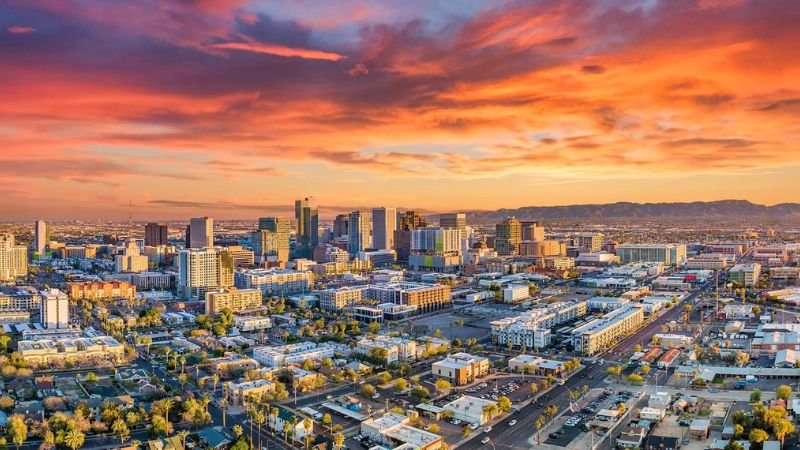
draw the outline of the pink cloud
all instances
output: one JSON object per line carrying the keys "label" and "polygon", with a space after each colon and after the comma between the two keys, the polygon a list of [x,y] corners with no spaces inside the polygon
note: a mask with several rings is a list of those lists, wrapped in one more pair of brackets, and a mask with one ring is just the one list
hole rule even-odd
{"label": "pink cloud", "polygon": [[35,28],[26,26],[11,26],[6,29],[7,32],[14,34],[27,34],[35,32],[36,30]]}
{"label": "pink cloud", "polygon": [[254,42],[250,43],[236,42],[230,42],[211,45],[216,49],[236,50],[268,54],[285,57],[296,57],[306,59],[313,59],[333,61],[338,61],[346,57],[336,53],[322,51],[310,49],[288,47],[280,45]]}

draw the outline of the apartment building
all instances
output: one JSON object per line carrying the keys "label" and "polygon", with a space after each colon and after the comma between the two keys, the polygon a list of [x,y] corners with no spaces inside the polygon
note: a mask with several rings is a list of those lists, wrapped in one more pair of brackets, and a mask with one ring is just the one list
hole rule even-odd
{"label": "apartment building", "polygon": [[346,286],[346,287],[326,289],[318,292],[319,296],[321,309],[332,312],[338,312],[348,306],[357,304],[362,301],[364,291],[369,288],[366,286]]}
{"label": "apartment building", "polygon": [[41,310],[41,322],[44,327],[48,329],[65,329],[69,327],[69,321],[70,317],[69,310],[69,299],[67,295],[58,289],[51,288],[41,292],[42,297]]}
{"label": "apartment building", "polygon": [[301,271],[272,268],[270,269],[247,269],[237,270],[234,275],[234,284],[237,288],[244,289],[260,289],[264,296],[276,296],[281,297],[294,294],[303,293],[310,291],[313,281],[313,273],[307,270]]}
{"label": "apartment building", "polygon": [[14,235],[9,233],[0,233],[0,282],[7,282],[14,281],[18,278],[27,276],[28,272],[28,250],[26,246],[16,244]]}
{"label": "apartment building", "polygon": [[446,379],[456,386],[460,386],[468,384],[479,378],[486,376],[489,371],[489,362],[488,358],[475,356],[465,353],[456,353],[448,356],[444,359],[433,363],[431,370],[432,375],[436,378],[442,378]]}
{"label": "apartment building", "polygon": [[275,384],[268,380],[261,379],[239,383],[233,383],[229,385],[228,389],[231,399],[232,406],[242,406],[245,402],[248,396],[260,397],[264,393],[273,392],[275,389]]}
{"label": "apartment building", "polygon": [[727,259],[724,255],[718,254],[704,254],[687,260],[685,267],[686,269],[707,270],[724,270],[727,266]]}
{"label": "apartment building", "polygon": [[85,282],[71,282],[67,283],[67,289],[69,297],[74,300],[101,300],[122,299],[133,300],[136,296],[136,287],[130,283],[123,281],[87,281]]}
{"label": "apartment building", "polygon": [[533,309],[516,316],[493,321],[490,324],[490,331],[493,344],[506,346],[509,342],[518,347],[525,346],[530,349],[537,348],[541,349],[549,346],[551,335],[550,330],[568,321],[583,317],[587,314],[587,302],[581,301],[552,303],[546,307]]}
{"label": "apartment building", "polygon": [[401,282],[376,284],[369,287],[365,292],[365,296],[380,303],[390,303],[414,308],[417,312],[422,313],[434,311],[449,307],[452,303],[449,286],[419,283]]}
{"label": "apartment building", "polygon": [[416,341],[394,337],[380,335],[382,336],[366,337],[359,340],[355,352],[366,355],[371,356],[375,349],[381,349],[386,353],[385,364],[389,364],[400,361],[407,361],[415,359],[417,350],[417,345]]}
{"label": "apartment building", "polygon": [[538,257],[555,256],[566,256],[566,244],[555,240],[542,240],[538,241],[530,240],[525,240],[520,242],[519,247],[519,256],[534,256]]}
{"label": "apartment building", "polygon": [[124,346],[112,337],[108,336],[55,339],[25,340],[18,342],[18,351],[25,361],[32,364],[46,364],[56,361],[77,361],[92,358],[119,360],[124,354]]}
{"label": "apartment building", "polygon": [[616,246],[616,255],[619,257],[622,264],[626,264],[634,262],[661,262],[665,265],[682,265],[686,262],[687,256],[686,244],[624,244]]}
{"label": "apartment building", "polygon": [[758,263],[749,263],[747,264],[737,264],[731,268],[728,274],[728,281],[732,283],[738,283],[745,287],[752,287],[756,285],[760,277],[762,265]]}
{"label": "apartment building", "polygon": [[644,321],[644,309],[635,305],[628,305],[616,309],[586,324],[576,328],[572,332],[574,349],[586,356],[591,356],[598,352],[611,347],[620,338],[636,330]]}
{"label": "apartment building", "polygon": [[244,316],[234,315],[234,326],[238,328],[241,331],[245,332],[268,329],[272,327],[272,321],[270,317],[266,316]]}
{"label": "apartment building", "polygon": [[178,275],[177,279],[178,293],[182,298],[191,299],[204,299],[206,291],[230,287],[233,283],[233,259],[225,249],[210,247],[186,249],[178,253]]}
{"label": "apartment building", "polygon": [[261,290],[257,289],[247,289],[228,288],[206,292],[205,296],[206,306],[205,313],[212,316],[220,313],[225,308],[238,312],[254,309],[262,306],[262,301],[263,295]]}
{"label": "apartment building", "polygon": [[319,345],[313,342],[301,342],[301,343],[282,345],[284,346],[270,346],[258,347],[253,350],[253,358],[260,363],[268,367],[283,367],[290,364],[301,364],[307,360],[319,360],[327,358],[333,358],[337,353],[345,355],[350,353],[350,348],[345,345],[326,342]]}
{"label": "apartment building", "polygon": [[23,310],[25,311],[40,310],[42,297],[41,293],[34,288],[29,286],[16,287],[12,292],[0,292],[0,311],[10,311]]}

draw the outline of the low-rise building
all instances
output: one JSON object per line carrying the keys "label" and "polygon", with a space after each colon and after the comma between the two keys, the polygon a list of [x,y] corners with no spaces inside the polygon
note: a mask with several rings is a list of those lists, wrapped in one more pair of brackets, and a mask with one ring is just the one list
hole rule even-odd
{"label": "low-rise building", "polygon": [[101,300],[124,299],[131,300],[136,297],[136,287],[129,283],[124,281],[89,281],[85,282],[73,282],[67,283],[67,292],[72,300]]}
{"label": "low-rise building", "polygon": [[220,313],[223,309],[227,308],[233,311],[243,311],[257,308],[263,305],[262,299],[263,295],[261,289],[246,289],[229,288],[205,292],[206,314],[213,316]]}
{"label": "low-rise building", "polygon": [[384,355],[382,358],[385,364],[389,364],[400,361],[408,361],[416,358],[417,345],[416,341],[397,337],[383,336],[376,336],[374,337],[364,337],[358,341],[355,351],[358,353],[369,356]]}
{"label": "low-rise building", "polygon": [[357,304],[362,301],[364,291],[369,287],[366,286],[349,286],[333,289],[326,289],[318,292],[320,301],[320,308],[326,311],[334,312],[338,312],[348,306]]}
{"label": "low-rise building", "polygon": [[460,386],[471,383],[476,379],[487,375],[489,370],[489,362],[488,358],[475,356],[464,353],[456,353],[448,356],[443,360],[433,363],[431,369],[432,375],[436,378],[442,378],[446,379],[456,386]]}
{"label": "low-rise building", "polygon": [[262,379],[239,383],[233,383],[229,385],[229,392],[231,397],[232,405],[237,406],[241,406],[246,400],[248,396],[252,395],[256,396],[266,392],[273,392],[275,389],[275,384],[270,381]]}
{"label": "low-rise building", "polygon": [[629,305],[617,309],[606,314],[602,318],[595,319],[584,325],[575,328],[572,333],[574,348],[586,356],[590,356],[611,346],[624,336],[637,329],[644,321],[644,309],[636,305]]}
{"label": "low-rise building", "polygon": [[319,360],[327,358],[333,358],[337,353],[345,355],[349,354],[350,350],[348,346],[329,342],[318,344],[311,342],[303,342],[299,343],[272,347],[273,346],[256,347],[253,351],[253,359],[268,367],[283,367],[289,364],[301,364],[307,360]]}
{"label": "low-rise building", "polygon": [[761,264],[757,263],[749,263],[745,264],[738,264],[732,267],[728,273],[728,281],[739,284],[745,287],[753,287],[758,282],[761,272]]}
{"label": "low-rise building", "polygon": [[106,359],[116,361],[124,355],[124,346],[111,336],[88,337],[55,339],[25,340],[18,342],[18,351],[24,360],[29,363],[42,365],[51,363],[55,361],[72,361],[89,360],[93,358]]}
{"label": "low-rise building", "polygon": [[268,316],[246,316],[234,315],[234,326],[244,332],[268,329],[272,327],[272,319]]}
{"label": "low-rise building", "polygon": [[508,363],[509,371],[517,373],[523,373],[538,375],[547,375],[560,376],[563,370],[564,362],[561,361],[545,359],[538,356],[523,354],[516,357],[509,359]]}
{"label": "low-rise building", "polygon": [[482,425],[489,421],[490,417],[484,412],[484,408],[488,405],[496,405],[497,403],[489,399],[485,399],[469,396],[462,396],[457,399],[449,403],[445,404],[442,408],[447,411],[451,411],[454,419],[458,419],[473,425]]}
{"label": "low-rise building", "polygon": [[244,289],[260,289],[264,296],[284,296],[294,294],[303,293],[311,290],[314,276],[310,270],[306,270],[300,271],[284,269],[271,268],[269,269],[243,269],[237,270],[234,274],[234,284],[237,288]]}
{"label": "low-rise building", "polygon": [[441,436],[415,427],[411,425],[411,419],[405,415],[389,412],[378,418],[370,418],[361,423],[361,434],[369,437],[373,442],[377,442],[394,449],[394,448],[428,450],[436,450],[442,447],[444,441]]}
{"label": "low-rise building", "polygon": [[222,357],[209,359],[207,363],[207,368],[211,373],[221,374],[235,372],[244,372],[248,370],[255,369],[259,367],[258,363],[255,359],[244,356],[237,353],[232,353],[228,352]]}
{"label": "low-rise building", "polygon": [[500,345],[506,345],[510,343],[514,346],[525,346],[530,349],[543,349],[550,344],[551,334],[550,329],[569,321],[585,316],[588,308],[586,301],[572,301],[568,302],[558,302],[524,312],[518,316],[501,319],[490,322],[490,331],[493,344]]}
{"label": "low-rise building", "polygon": [[523,300],[530,298],[530,289],[527,283],[523,284],[511,284],[502,290],[504,302],[508,303],[515,302]]}

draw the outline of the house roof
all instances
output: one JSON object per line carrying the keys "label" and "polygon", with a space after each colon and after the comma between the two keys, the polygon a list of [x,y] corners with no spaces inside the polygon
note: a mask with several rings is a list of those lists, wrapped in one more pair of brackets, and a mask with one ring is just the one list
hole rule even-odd
{"label": "house roof", "polygon": [[227,434],[222,427],[216,426],[218,427],[207,427],[200,431],[198,434],[200,438],[213,448],[217,448],[223,445],[233,442],[232,437]]}

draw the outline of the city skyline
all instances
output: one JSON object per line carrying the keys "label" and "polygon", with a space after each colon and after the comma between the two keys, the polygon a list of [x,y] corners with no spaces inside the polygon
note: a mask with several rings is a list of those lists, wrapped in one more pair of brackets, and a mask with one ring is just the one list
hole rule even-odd
{"label": "city skyline", "polygon": [[5,99],[0,108],[0,205],[7,220],[125,219],[132,202],[137,220],[157,220],[208,215],[221,219],[246,218],[272,213],[286,215],[295,199],[313,195],[326,215],[387,204],[435,212],[596,203],[702,201],[736,198],[767,204],[792,202],[800,173],[800,126],[795,119],[800,101],[798,50],[800,9],[788,2],[706,1],[666,2],[606,1],[587,6],[582,2],[337,2],[336,6],[321,1],[260,3],[230,0],[166,3],[152,0],[113,5],[92,0],[79,2],[9,2],[0,13],[0,94]]}

